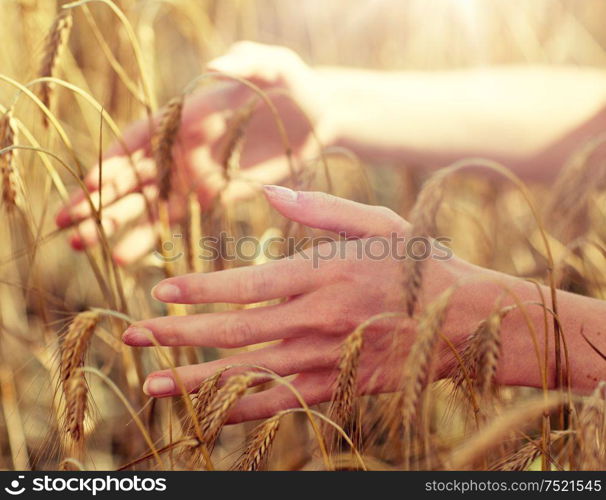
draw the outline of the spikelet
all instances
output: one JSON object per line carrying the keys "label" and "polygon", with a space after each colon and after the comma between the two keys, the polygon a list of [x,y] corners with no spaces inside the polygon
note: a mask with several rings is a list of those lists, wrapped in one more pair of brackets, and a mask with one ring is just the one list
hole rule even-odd
{"label": "spikelet", "polygon": [[473,348],[475,384],[481,395],[487,396],[494,387],[495,378],[501,351],[501,327],[502,319],[510,309],[506,310],[502,309],[492,313],[489,317],[482,321],[474,334]]}
{"label": "spikelet", "polygon": [[[511,305],[492,312],[488,317],[480,321],[477,326],[464,343],[460,355],[462,362],[467,369],[469,375],[474,376],[476,388],[486,389],[483,394],[487,393],[487,386],[492,384],[500,355],[501,344],[500,333],[501,324],[506,315],[518,306]],[[455,364],[451,370],[450,375],[456,388],[463,387],[465,380],[465,376],[459,365]]]}
{"label": "spikelet", "polygon": [[[438,209],[443,198],[443,181],[447,173],[446,169],[436,173],[425,183],[418,196],[409,218],[411,226],[409,238],[430,238],[435,231],[435,221]],[[410,316],[414,314],[421,290],[423,277],[423,260],[408,257],[404,263],[404,279],[403,288],[405,296],[406,311]]]}
{"label": "spikelet", "polygon": [[280,419],[286,412],[279,412],[255,428],[250,439],[247,443],[245,450],[237,461],[232,467],[232,470],[243,471],[257,471],[265,464],[280,425]]}
{"label": "spikelet", "polygon": [[430,381],[431,363],[440,332],[444,321],[451,296],[455,292],[452,286],[444,292],[432,303],[425,310],[419,320],[417,331],[417,336],[408,356],[406,363],[404,387],[402,393],[402,403],[401,416],[404,430],[409,432],[418,413],[422,394],[426,386]]}
{"label": "spikelet", "polygon": [[[43,57],[37,77],[52,77],[59,62],[63,51],[67,43],[73,22],[72,14],[70,9],[62,9],[55,19],[46,39]],[[40,99],[46,107],[50,107],[52,91],[49,82],[43,82],[40,87],[39,94]],[[46,116],[44,116],[44,125],[47,126]]]}
{"label": "spikelet", "polygon": [[[200,425],[204,422],[208,411],[209,404],[215,397],[219,389],[219,382],[223,373],[229,368],[225,367],[203,381],[195,395],[192,398],[192,404],[194,412],[194,416]],[[186,432],[189,435],[195,435],[195,426],[191,421]]]}
{"label": "spikelet", "polygon": [[590,397],[586,401],[579,415],[579,426],[581,453],[581,458],[580,462],[581,466],[584,470],[604,470],[606,467],[606,381],[601,381]]}
{"label": "spikelet", "polygon": [[231,376],[222,388],[217,392],[215,396],[209,404],[206,416],[201,426],[204,440],[208,448],[212,448],[217,438],[229,415],[230,411],[239,399],[243,396],[250,385],[260,375],[252,373]]}
{"label": "spikelet", "polygon": [[[528,442],[523,446],[512,453],[500,459],[490,467],[490,470],[507,471],[526,471],[534,461],[535,462],[542,453],[543,440],[539,438]],[[553,443],[568,435],[568,431],[555,431],[550,433],[549,443]]]}
{"label": "spikelet", "polygon": [[64,385],[65,389],[66,403],[66,431],[75,443],[80,443],[84,436],[84,422],[86,414],[88,402],[88,389],[84,373],[81,368],[77,368]]}
{"label": "spikelet", "polygon": [[225,175],[228,179],[232,177],[233,173],[239,169],[239,158],[244,141],[246,128],[250,122],[258,102],[258,97],[255,95],[248,100],[245,104],[234,113],[229,122],[228,129],[225,135],[226,139],[224,150],[221,163]]}
{"label": "spikelet", "polygon": [[[339,371],[336,384],[328,414],[330,419],[342,427],[345,427],[354,413],[354,403],[356,395],[356,385],[358,368],[363,345],[364,331],[364,325],[360,325],[347,337],[343,344],[343,352],[338,367]],[[334,428],[331,426],[326,426],[327,435],[334,435]]]}
{"label": "spikelet", "polygon": [[[0,171],[2,186],[2,198],[3,204],[8,212],[12,212],[17,205],[18,187],[18,172],[15,162],[15,151],[11,150],[5,152],[0,155]],[[2,149],[13,146],[16,142],[17,133],[12,114],[10,109],[0,119],[0,149]]]}
{"label": "spikelet", "polygon": [[100,317],[98,312],[86,311],[77,315],[70,325],[61,343],[60,364],[60,380],[62,385],[66,408],[65,429],[67,434],[77,443],[83,439],[84,420],[86,415],[87,405],[87,386],[84,373],[81,369],[83,365],[87,349]]}
{"label": "spikelet", "polygon": [[72,377],[76,369],[80,368],[83,364],[87,349],[100,317],[99,313],[94,311],[85,311],[77,315],[71,323],[66,334],[64,336],[61,345],[61,353],[60,374],[62,383],[66,383],[68,379]]}
{"label": "spikelet", "polygon": [[180,95],[171,99],[165,108],[157,128],[153,141],[154,151],[154,158],[156,163],[159,195],[160,199],[164,201],[168,200],[171,191],[172,181],[172,174],[174,166],[173,146],[174,146],[181,122],[181,117],[184,101],[184,96]]}

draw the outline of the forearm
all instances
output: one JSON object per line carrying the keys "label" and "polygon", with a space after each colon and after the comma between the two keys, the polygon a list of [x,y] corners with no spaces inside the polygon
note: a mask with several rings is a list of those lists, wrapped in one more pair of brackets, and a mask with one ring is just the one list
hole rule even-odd
{"label": "forearm", "polygon": [[414,163],[439,167],[464,157],[475,156],[487,157],[504,163],[522,177],[546,180],[553,178],[569,156],[582,142],[606,129],[606,73],[600,70],[568,67],[499,67],[483,70],[467,70],[444,72],[410,72],[394,73],[334,68],[317,68],[318,73],[329,91],[326,129],[333,143],[347,147],[365,160]]}
{"label": "forearm", "polygon": [[[475,329],[481,320],[486,318],[497,309],[511,305],[516,306],[504,317],[501,327],[501,354],[497,372],[497,382],[504,385],[542,387],[545,382],[550,389],[556,386],[556,355],[551,293],[549,288],[501,273],[474,266],[459,260],[445,265],[439,264],[442,270],[429,273],[426,294],[426,301],[439,290],[458,281],[462,284],[454,295],[446,320],[445,331],[454,342],[460,345]],[[561,354],[562,369],[567,365],[573,390],[584,393],[591,391],[599,380],[606,380],[606,362],[596,350],[606,354],[606,302],[558,290],[556,294],[558,314],[562,331]],[[547,306],[547,319],[543,308],[542,302]],[[446,268],[449,276],[446,280],[443,274]],[[546,366],[546,376],[544,380],[542,368]]]}

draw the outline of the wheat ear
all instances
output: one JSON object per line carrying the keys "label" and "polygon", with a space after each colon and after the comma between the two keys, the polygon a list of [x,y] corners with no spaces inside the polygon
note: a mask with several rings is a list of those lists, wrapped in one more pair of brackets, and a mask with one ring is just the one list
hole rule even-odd
{"label": "wheat ear", "polygon": [[580,462],[584,470],[603,470],[606,466],[606,381],[601,381],[590,397],[586,401],[579,415],[579,428],[581,452],[581,458]]}
{"label": "wheat ear", "polygon": [[[44,53],[38,74],[40,78],[54,76],[55,71],[68,40],[73,22],[71,11],[63,8],[56,18],[46,38],[45,44]],[[46,107],[50,107],[51,95],[52,93],[50,83],[45,81],[41,83],[39,94],[39,98]],[[44,125],[47,126],[47,119],[44,115]]]}
{"label": "wheat ear", "polygon": [[[423,186],[412,209],[409,217],[411,228],[409,238],[430,238],[435,231],[437,212],[443,198],[443,181],[446,175],[445,171],[438,171]],[[411,316],[414,314],[421,290],[423,278],[423,266],[424,260],[415,259],[411,254],[405,261],[403,266],[404,276],[403,288],[405,295],[406,312]]]}
{"label": "wheat ear", "polygon": [[[15,150],[10,150],[0,154],[0,172],[2,184],[2,201],[8,212],[12,212],[17,205],[17,197],[19,181],[15,160]],[[11,147],[16,144],[17,132],[11,110],[8,110],[0,119],[0,149]]]}
{"label": "wheat ear", "polygon": [[184,96],[180,95],[171,99],[166,106],[162,115],[156,132],[153,140],[154,152],[154,158],[156,163],[159,195],[160,199],[166,201],[170,195],[172,183],[172,174],[174,166],[174,161],[173,148],[180,128],[181,118],[184,102]]}
{"label": "wheat ear", "polygon": [[60,358],[60,378],[66,402],[66,415],[65,426],[67,434],[71,436],[75,442],[79,442],[83,436],[83,426],[87,405],[87,387],[85,378],[81,368],[84,364],[87,349],[100,317],[99,313],[92,311],[86,311],[77,315],[70,325],[61,343]]}
{"label": "wheat ear", "polygon": [[452,286],[441,294],[438,299],[429,305],[420,317],[417,329],[417,336],[406,360],[405,379],[402,395],[402,420],[405,431],[410,431],[418,413],[422,394],[426,386],[430,381],[430,376],[435,349],[446,314],[451,296],[455,292]]}
{"label": "wheat ear", "polygon": [[244,451],[232,468],[233,470],[244,471],[255,471],[260,469],[266,462],[280,424],[280,420],[285,412],[281,412],[264,421],[253,430],[252,436],[248,442]]}
{"label": "wheat ear", "polygon": [[209,449],[211,450],[217,438],[229,415],[230,411],[239,399],[243,396],[254,380],[258,378],[260,374],[249,373],[231,376],[222,388],[218,390],[214,398],[209,403],[205,418],[201,425],[203,438]]}

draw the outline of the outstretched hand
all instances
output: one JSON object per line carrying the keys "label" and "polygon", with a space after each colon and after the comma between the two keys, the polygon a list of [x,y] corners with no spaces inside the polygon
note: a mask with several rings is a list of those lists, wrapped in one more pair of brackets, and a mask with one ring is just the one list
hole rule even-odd
{"label": "outstretched hand", "polygon": [[[301,254],[260,265],[203,274],[190,274],[161,281],[153,290],[153,296],[163,302],[184,304],[229,303],[247,304],[276,299],[287,299],[280,304],[234,311],[175,317],[163,317],[137,322],[124,333],[123,341],[130,346],[153,346],[152,335],[160,345],[177,346],[243,347],[270,341],[280,341],[260,349],[205,363],[177,368],[176,373],[189,392],[195,390],[203,380],[227,365],[261,365],[282,376],[297,375],[294,384],[309,405],[329,400],[344,338],[365,320],[385,311],[404,311],[401,285],[401,261],[391,255],[378,258],[395,235],[406,235],[408,223],[386,207],[369,206],[317,192],[298,192],[275,186],[265,186],[265,192],[270,204],[288,219],[317,228],[347,235],[347,239],[334,241],[338,251],[330,250],[327,241]],[[365,332],[365,346],[358,374],[361,389],[365,392],[384,392],[394,388],[399,381],[402,365],[414,337],[414,322],[386,318],[372,323]],[[243,397],[231,416],[231,422],[263,418],[283,409],[298,406],[298,402],[284,385]],[[170,369],[149,374],[143,389],[148,395],[159,397],[179,394],[179,388]],[[455,280],[451,262],[432,261],[426,275],[436,290],[445,288]],[[314,251],[323,258],[311,258]]]}
{"label": "outstretched hand", "polygon": [[[185,100],[180,130],[174,151],[176,170],[169,206],[170,217],[174,222],[184,215],[187,194],[195,192],[203,209],[208,208],[218,195],[230,199],[245,197],[258,190],[263,183],[281,183],[289,173],[280,136],[267,105],[260,101],[256,106],[246,131],[240,162],[243,171],[233,178],[227,179],[223,160],[229,139],[228,132],[237,110],[251,102],[252,91],[239,83],[227,81],[220,85],[198,91]],[[99,167],[92,168],[84,181],[97,207],[100,193],[103,205],[102,220],[105,233],[109,238],[130,223],[134,226],[114,245],[114,257],[118,263],[127,264],[137,260],[151,250],[156,241],[154,227],[158,194],[156,179],[157,172],[153,159],[149,121],[145,119],[129,125],[123,135],[128,152],[118,143],[113,144],[106,153],[102,165],[102,186],[99,186]],[[303,112],[317,124],[322,118],[321,94],[316,75],[295,53],[285,48],[240,41],[229,52],[208,64],[209,71],[221,72],[246,79],[265,90],[280,89],[289,93],[293,100],[278,93],[269,93],[285,124],[295,157],[303,157],[312,145],[308,121]],[[58,227],[79,226],[71,238],[72,247],[80,250],[96,244],[99,238],[95,222],[91,217],[90,207],[82,190],[76,190],[68,204],[61,209],[56,218]],[[134,161],[134,169],[129,157],[130,152]]]}

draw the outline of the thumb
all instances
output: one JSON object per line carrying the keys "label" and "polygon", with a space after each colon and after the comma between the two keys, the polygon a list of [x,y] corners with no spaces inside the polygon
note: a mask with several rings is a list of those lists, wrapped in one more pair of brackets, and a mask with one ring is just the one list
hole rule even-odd
{"label": "thumb", "polygon": [[403,232],[407,227],[407,222],[387,207],[366,205],[320,192],[302,191],[295,191],[281,186],[265,185],[264,190],[269,203],[283,215],[292,220],[314,228],[332,231],[337,233],[344,232],[347,237],[362,238],[373,236],[388,235],[393,232]]}

